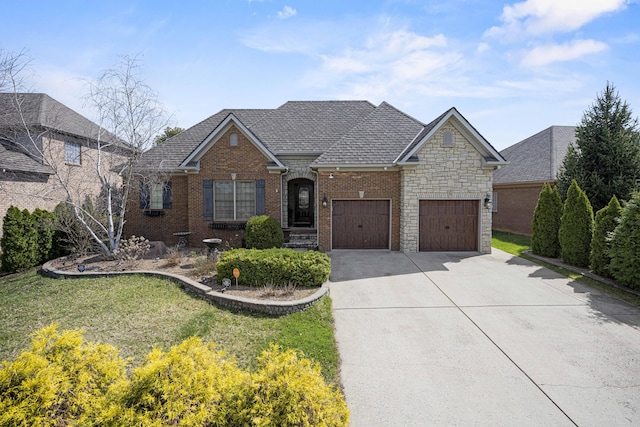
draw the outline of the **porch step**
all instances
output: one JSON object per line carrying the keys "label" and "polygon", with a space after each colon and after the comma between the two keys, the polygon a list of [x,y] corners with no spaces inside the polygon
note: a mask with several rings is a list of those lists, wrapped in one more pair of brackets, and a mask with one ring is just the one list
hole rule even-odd
{"label": "porch step", "polygon": [[291,232],[288,237],[288,241],[283,246],[287,248],[298,249],[316,249],[318,246],[317,237],[315,233],[311,234],[312,233]]}

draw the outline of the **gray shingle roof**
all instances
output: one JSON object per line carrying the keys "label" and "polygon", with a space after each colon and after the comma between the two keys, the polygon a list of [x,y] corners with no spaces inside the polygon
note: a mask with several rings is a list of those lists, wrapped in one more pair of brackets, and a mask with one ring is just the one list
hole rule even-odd
{"label": "gray shingle roof", "polygon": [[15,172],[25,172],[47,174],[53,174],[53,169],[47,165],[41,163],[24,153],[6,148],[4,145],[0,144],[0,170],[7,170]]}
{"label": "gray shingle roof", "polygon": [[402,112],[385,102],[376,107],[368,101],[290,101],[275,109],[246,110],[238,109],[226,109],[219,112],[146,152],[142,156],[140,167],[155,169],[160,166],[165,170],[178,170],[180,165],[191,156],[197,158],[204,142],[231,114],[274,156],[289,154],[314,154],[318,156],[311,166],[349,165],[354,166],[392,165],[403,153],[408,153],[420,140],[417,135],[426,135],[437,126],[448,113],[456,109],[451,109],[427,125]]}
{"label": "gray shingle roof", "polygon": [[569,145],[575,143],[575,126],[552,126],[501,151],[502,156],[510,163],[494,172],[494,184],[499,184],[554,181],[568,149]]}
{"label": "gray shingle roof", "polygon": [[416,136],[421,132],[425,125],[418,120],[414,119],[385,102],[375,109],[344,136],[314,161],[313,166],[344,164],[353,165],[390,165]]}

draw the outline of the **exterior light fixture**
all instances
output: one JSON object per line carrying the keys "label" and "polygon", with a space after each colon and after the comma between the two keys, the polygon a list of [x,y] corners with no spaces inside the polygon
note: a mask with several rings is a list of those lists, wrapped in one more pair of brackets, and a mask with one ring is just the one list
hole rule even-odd
{"label": "exterior light fixture", "polygon": [[487,209],[491,209],[491,202],[492,204],[491,198],[489,193],[487,193],[484,200],[484,207]]}
{"label": "exterior light fixture", "polygon": [[322,206],[323,208],[327,208],[328,205],[328,201],[326,195],[325,195],[322,200]]}

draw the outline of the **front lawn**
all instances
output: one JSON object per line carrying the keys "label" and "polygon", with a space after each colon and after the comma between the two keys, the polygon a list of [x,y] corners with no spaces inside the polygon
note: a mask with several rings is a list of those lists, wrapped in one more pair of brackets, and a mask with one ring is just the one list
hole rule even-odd
{"label": "front lawn", "polygon": [[42,277],[33,270],[25,273],[0,278],[0,360],[13,359],[29,344],[31,333],[52,323],[59,323],[59,329],[84,329],[86,340],[105,342],[117,347],[123,357],[134,357],[133,365],[139,365],[146,354],[156,345],[167,349],[194,335],[214,343],[222,350],[235,357],[242,367],[252,369],[259,354],[273,342],[287,348],[296,348],[321,365],[323,375],[329,383],[338,384],[338,354],[333,334],[333,321],[330,298],[326,296],[306,311],[282,317],[275,317],[252,313],[238,313],[222,309],[186,293],[171,281],[141,276],[120,276],[109,278],[53,279]]}

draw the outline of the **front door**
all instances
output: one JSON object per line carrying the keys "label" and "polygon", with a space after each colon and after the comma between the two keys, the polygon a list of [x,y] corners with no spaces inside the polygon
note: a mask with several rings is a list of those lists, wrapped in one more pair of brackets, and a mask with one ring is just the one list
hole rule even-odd
{"label": "front door", "polygon": [[313,208],[314,210],[313,186],[313,182],[300,182],[293,185],[294,197],[293,222],[293,226],[298,227],[313,227]]}

